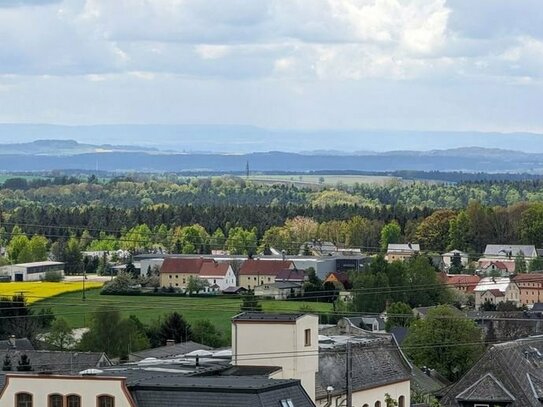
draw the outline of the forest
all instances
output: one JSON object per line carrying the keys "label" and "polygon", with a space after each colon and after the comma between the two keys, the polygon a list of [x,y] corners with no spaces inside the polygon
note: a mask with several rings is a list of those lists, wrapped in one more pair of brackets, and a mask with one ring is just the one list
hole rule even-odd
{"label": "forest", "polygon": [[296,254],[306,242],[314,240],[330,241],[339,246],[359,248],[368,253],[380,253],[388,242],[418,242],[425,252],[440,252],[454,248],[470,252],[476,258],[488,243],[527,243],[542,247],[543,240],[543,183],[537,180],[521,181],[484,181],[450,184],[390,182],[385,185],[370,184],[314,189],[280,185],[260,185],[239,177],[187,178],[176,176],[132,177],[128,175],[107,180],[91,176],[84,179],[76,177],[60,177],[45,179],[8,178],[0,190],[0,244],[7,245],[15,237],[22,235],[39,248],[39,236],[44,237],[50,248],[54,242],[67,248],[70,239],[75,239],[80,250],[109,250],[124,249],[136,252],[155,250],[188,253],[207,253],[214,249],[226,249],[233,253],[253,254],[274,248]]}

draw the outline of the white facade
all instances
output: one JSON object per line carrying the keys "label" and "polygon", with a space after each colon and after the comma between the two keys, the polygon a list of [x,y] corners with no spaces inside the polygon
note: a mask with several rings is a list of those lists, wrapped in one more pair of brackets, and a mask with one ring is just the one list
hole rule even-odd
{"label": "white facade", "polygon": [[313,315],[303,315],[294,320],[281,319],[273,320],[233,320],[232,329],[232,364],[236,366],[277,366],[282,367],[282,372],[272,376],[276,379],[298,379],[312,400],[315,401],[315,375],[319,370],[318,317]]}
{"label": "white facade", "polygon": [[64,275],[64,263],[60,262],[46,261],[40,262],[24,263],[6,266],[2,267],[2,273],[10,275],[11,281],[38,281],[43,280],[47,272],[57,272]]}
{"label": "white facade", "polygon": [[230,287],[236,286],[236,277],[233,270],[231,266],[229,266],[226,275],[209,275],[201,276],[200,278],[207,280],[209,284],[209,288],[215,285],[219,286],[218,290],[221,292],[227,288]]}
{"label": "white facade", "polygon": [[[406,407],[410,406],[411,381],[400,382],[361,391],[353,392],[352,397],[352,405],[358,407],[372,407],[379,405],[382,407],[386,407],[385,398],[387,394],[398,403],[398,407]],[[345,405],[345,395],[332,398],[332,406],[341,405]],[[317,400],[316,404],[318,407],[323,407],[327,405],[327,398]]]}
{"label": "white facade", "polygon": [[446,253],[442,255],[442,260],[444,265],[447,270],[451,267],[453,258],[456,256],[460,256],[461,265],[466,268],[469,264],[469,256],[467,253],[457,250],[453,250],[453,251]]}
{"label": "white facade", "polygon": [[508,301],[515,303],[518,307],[520,304],[520,292],[518,286],[507,277],[488,277],[481,279],[481,280],[474,290],[475,298],[475,305],[476,309],[480,308],[483,303],[487,300],[492,303],[496,304]]}
{"label": "white facade", "polygon": [[149,270],[153,270],[156,266],[159,270],[165,260],[162,258],[150,258],[152,259],[145,258],[140,261],[140,265],[141,273],[142,276],[148,276],[148,274]]}
{"label": "white facade", "polygon": [[66,405],[66,397],[73,395],[78,395],[81,399],[81,406],[99,406],[98,401],[98,396],[109,396],[113,398],[115,407],[136,407],[126,387],[125,378],[86,376],[60,376],[38,375],[10,375],[6,375],[6,383],[0,399],[0,407],[11,407],[16,406],[16,400],[17,394],[25,393],[32,396],[32,406],[44,407],[49,405],[49,396],[54,395],[59,395],[63,397]]}

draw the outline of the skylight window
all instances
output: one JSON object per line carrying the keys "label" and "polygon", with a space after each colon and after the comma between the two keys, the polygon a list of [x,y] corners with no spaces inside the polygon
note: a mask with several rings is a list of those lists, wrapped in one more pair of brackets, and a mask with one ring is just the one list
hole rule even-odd
{"label": "skylight window", "polygon": [[294,405],[291,399],[287,399],[285,400],[281,400],[281,407],[294,407]]}

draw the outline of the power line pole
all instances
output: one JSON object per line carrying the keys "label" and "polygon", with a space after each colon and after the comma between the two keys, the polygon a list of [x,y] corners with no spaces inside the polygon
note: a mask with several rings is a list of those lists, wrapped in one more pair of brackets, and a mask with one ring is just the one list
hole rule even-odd
{"label": "power line pole", "polygon": [[347,407],[352,407],[352,343],[348,340],[346,347],[346,401]]}

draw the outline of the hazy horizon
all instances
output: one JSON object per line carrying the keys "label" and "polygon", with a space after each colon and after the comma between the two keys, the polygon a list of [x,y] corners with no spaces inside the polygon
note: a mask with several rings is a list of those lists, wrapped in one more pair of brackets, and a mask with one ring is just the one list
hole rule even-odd
{"label": "hazy horizon", "polygon": [[472,147],[543,153],[543,134],[515,133],[452,132],[422,131],[372,130],[304,129],[269,129],[252,126],[184,125],[130,124],[73,126],[42,124],[0,124],[0,144],[14,144],[39,140],[73,140],[86,144],[101,145],[105,144],[149,147],[153,147],[163,151],[167,150],[192,152],[197,151],[232,153],[245,153],[271,151],[298,152],[328,151],[353,152],[425,151]]}

